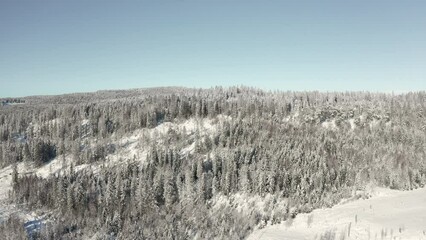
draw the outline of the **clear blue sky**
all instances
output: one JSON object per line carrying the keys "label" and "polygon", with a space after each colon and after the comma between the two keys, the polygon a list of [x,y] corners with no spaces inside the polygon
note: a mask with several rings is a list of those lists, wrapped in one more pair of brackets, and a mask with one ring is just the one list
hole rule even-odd
{"label": "clear blue sky", "polygon": [[348,90],[395,91],[426,90],[426,1],[395,0],[319,1],[234,1],[203,0],[147,1],[78,1],[0,0],[0,97],[92,91],[102,89],[120,89],[163,86],[209,87],[219,85],[245,85],[271,89],[296,90],[344,91]]}

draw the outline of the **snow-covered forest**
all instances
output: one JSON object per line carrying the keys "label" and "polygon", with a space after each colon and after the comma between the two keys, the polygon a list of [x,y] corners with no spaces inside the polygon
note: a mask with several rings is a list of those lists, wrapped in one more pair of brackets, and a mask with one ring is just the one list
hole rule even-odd
{"label": "snow-covered forest", "polygon": [[[281,222],[323,207],[330,207],[361,192],[370,184],[385,188],[407,190],[423,187],[426,182],[426,92],[398,94],[361,92],[292,92],[268,91],[247,87],[196,89],[170,87],[119,91],[104,91],[53,96],[35,96],[2,101],[0,108],[0,189],[0,210],[15,209],[1,215],[0,234],[5,239],[155,239],[244,239],[255,229]],[[28,228],[24,214],[35,216],[40,219],[36,227]]]}

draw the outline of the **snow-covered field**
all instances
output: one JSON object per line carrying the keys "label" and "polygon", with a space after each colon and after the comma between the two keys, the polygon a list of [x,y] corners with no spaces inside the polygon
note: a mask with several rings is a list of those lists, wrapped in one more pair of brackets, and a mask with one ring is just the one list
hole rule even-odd
{"label": "snow-covered field", "polygon": [[423,188],[410,191],[401,191],[377,188],[372,194],[372,197],[368,199],[360,199],[338,205],[332,208],[315,210],[308,214],[300,214],[294,219],[275,225],[269,225],[262,229],[257,229],[249,236],[248,240],[255,240],[260,239],[264,240],[293,239],[297,240],[306,239],[334,239],[338,240],[349,239],[426,239],[426,188]]}

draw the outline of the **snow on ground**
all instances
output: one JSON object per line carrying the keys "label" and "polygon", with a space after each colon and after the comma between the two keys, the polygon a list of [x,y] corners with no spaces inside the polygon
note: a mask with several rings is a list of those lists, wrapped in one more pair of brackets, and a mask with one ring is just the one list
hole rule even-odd
{"label": "snow on ground", "polygon": [[64,120],[62,120],[58,118],[54,118],[56,119],[49,120],[45,122],[44,121],[41,125],[37,123],[32,123],[32,122],[30,123],[28,128],[32,127],[34,132],[38,132],[39,133],[41,129],[42,126],[53,126],[63,121]]}
{"label": "snow on ground", "polygon": [[0,202],[3,202],[8,196],[8,191],[10,190],[11,186],[10,187],[12,170],[11,166],[9,166],[0,170]]}
{"label": "snow on ground", "polygon": [[370,199],[362,200],[357,200],[326,209],[318,209],[308,214],[298,214],[295,219],[289,220],[277,225],[269,225],[262,229],[255,230],[247,239],[251,240],[264,239],[262,240],[289,239],[299,240],[306,239],[396,239],[426,239],[426,188],[423,188],[410,191],[401,191],[385,189],[377,189]]}
{"label": "snow on ground", "polygon": [[[2,169],[0,169],[0,209],[2,204],[7,200],[9,192],[12,188],[11,184],[12,180],[12,174],[13,170],[11,165],[8,166]],[[19,173],[25,173],[28,171],[28,167],[23,163],[21,163],[17,165],[18,174]]]}
{"label": "snow on ground", "polygon": [[374,119],[370,122],[369,123],[370,128],[374,128],[378,126],[379,126],[379,125],[381,121],[376,119]]}
{"label": "snow on ground", "polygon": [[[212,119],[190,119],[180,123],[173,123],[169,122],[163,123],[152,129],[139,129],[131,134],[119,139],[115,143],[117,151],[107,156],[105,162],[105,166],[113,166],[119,164],[124,164],[134,160],[144,162],[148,151],[144,146],[143,139],[148,136],[155,139],[156,135],[167,135],[171,129],[179,132],[186,131],[187,137],[192,137],[199,128],[201,136],[210,135],[216,131],[218,125],[226,121],[230,121],[232,118],[228,116],[220,115]],[[6,217],[13,213],[18,213],[28,224],[27,229],[31,229],[35,226],[41,225],[40,218],[37,214],[25,212],[15,205],[7,203],[8,194],[11,189],[12,167],[8,166],[0,170],[0,221]],[[32,164],[26,165],[23,163],[18,164],[18,171],[20,175],[29,174],[35,174],[40,177],[46,178],[56,173],[69,170],[69,164],[74,161],[70,155],[59,155],[48,163],[36,169]],[[75,167],[74,171],[79,171],[91,167],[95,172],[100,169],[102,163],[96,163],[92,164],[83,164]],[[191,143],[182,149],[182,154],[192,153],[195,147],[195,143]],[[81,125],[85,126],[90,123],[88,119],[83,119]],[[48,122],[48,124],[54,124],[58,121],[55,119]],[[34,125],[35,130],[39,127]]]}
{"label": "snow on ground", "polygon": [[299,110],[296,110],[294,113],[284,118],[283,117],[283,122],[288,122],[286,123],[290,122],[295,123],[299,123],[299,120],[297,119],[299,116],[300,115]]}
{"label": "snow on ground", "polygon": [[213,209],[214,210],[225,205],[231,205],[235,207],[239,212],[244,212],[252,210],[251,208],[253,207],[261,212],[265,207],[265,205],[273,201],[275,196],[271,194],[267,194],[263,197],[257,195],[253,195],[242,193],[236,193],[229,196],[220,195],[215,197],[212,202],[214,202]]}
{"label": "snow on ground", "polygon": [[[37,168],[32,164],[19,163],[17,166],[17,169],[20,176],[30,174],[35,174],[39,177],[46,178],[54,174],[59,172],[67,167],[66,163],[71,163],[72,159],[69,155],[65,156],[65,160],[63,161],[64,155],[60,155],[55,158],[41,167]],[[11,189],[12,170],[12,166],[10,165],[0,170],[0,201],[7,198],[8,191]]]}
{"label": "snow on ground", "polygon": [[336,120],[331,120],[333,121],[326,121],[321,124],[322,126],[323,127],[327,129],[333,130],[337,129],[337,127],[335,121]]}
{"label": "snow on ground", "polygon": [[[167,132],[171,129],[178,131],[182,131],[185,130],[187,131],[187,135],[193,134],[197,129],[200,129],[202,133],[206,134],[211,132],[215,130],[216,128],[215,124],[213,124],[213,119],[196,119],[192,118],[190,119],[185,121],[185,122],[177,124],[176,123],[166,122],[159,125],[153,129],[149,129],[152,137],[155,134],[167,134]],[[228,119],[228,118],[220,116],[218,116],[218,120]]]}
{"label": "snow on ground", "polygon": [[352,118],[348,120],[348,121],[350,125],[352,130],[354,130],[356,128],[355,119]]}
{"label": "snow on ground", "polygon": [[[144,148],[143,140],[147,135],[155,139],[155,136],[162,135],[167,135],[170,130],[174,130],[178,132],[186,131],[188,137],[192,135],[199,129],[202,136],[207,135],[211,135],[217,128],[217,124],[222,122],[232,120],[229,116],[220,115],[213,119],[189,119],[182,123],[176,123],[166,122],[161,124],[154,128],[150,129],[146,128],[137,130],[130,134],[118,140],[114,143],[117,150],[113,154],[109,154],[106,158],[106,165],[115,165],[119,163],[127,163],[130,159],[145,162],[148,149]],[[35,173],[40,177],[46,178],[52,175],[68,168],[68,166],[73,160],[70,155],[65,156],[59,155],[48,163],[38,168],[34,168],[34,166],[24,166],[24,164],[18,164],[18,173],[25,174]],[[11,180],[12,167],[10,166],[0,170],[0,200],[7,198],[7,192],[10,187],[11,186],[5,187]],[[182,149],[182,154],[192,153],[195,147],[195,143],[192,143]],[[84,164],[75,167],[76,172],[88,167],[89,167],[89,164]],[[81,124],[83,126],[89,124],[89,120],[83,119]],[[58,121],[56,119],[49,121],[49,124],[53,124]],[[92,164],[92,167],[98,168],[97,164]]]}
{"label": "snow on ground", "polygon": [[187,155],[194,152],[195,148],[195,142],[190,145],[182,149],[181,152],[182,155]]}
{"label": "snow on ground", "polygon": [[83,119],[81,122],[81,126],[89,125],[90,121],[89,119]]}
{"label": "snow on ground", "polygon": [[[225,207],[229,207],[235,210],[241,214],[246,217],[250,217],[250,215],[271,216],[271,217],[277,213],[284,213],[286,210],[288,204],[288,200],[283,198],[279,197],[279,195],[267,194],[263,196],[256,195],[244,193],[236,193],[228,196],[222,195],[217,195],[211,200],[213,213]],[[262,220],[259,224],[263,226],[267,224],[265,220]]]}
{"label": "snow on ground", "polygon": [[[15,204],[10,204],[8,201],[8,197],[9,191],[13,189],[11,185],[12,181],[12,166],[10,165],[0,170],[0,223],[5,219],[12,214],[16,214],[25,221],[25,227],[28,233],[35,231],[42,225],[42,219],[38,214],[34,212],[30,212],[20,207]],[[25,163],[21,163],[17,165],[18,173],[22,174],[26,174],[30,171],[30,167],[24,164]]]}
{"label": "snow on ground", "polygon": [[20,105],[24,105],[25,103],[10,102],[3,102],[2,101],[1,106],[11,106]]}
{"label": "snow on ground", "polygon": [[59,172],[66,167],[66,164],[71,162],[72,161],[72,157],[68,155],[67,156],[61,155],[59,155],[48,163],[44,165],[39,168],[34,170],[34,172],[37,176],[45,178],[49,177],[51,175]]}
{"label": "snow on ground", "polygon": [[[124,160],[131,160],[135,159],[142,162],[146,161],[146,155],[149,150],[144,148],[143,140],[148,136],[152,139],[157,139],[156,136],[167,135],[171,131],[181,132],[185,131],[187,137],[191,137],[199,128],[201,136],[210,135],[216,131],[217,125],[224,121],[229,121],[231,118],[227,116],[220,115],[216,118],[212,119],[195,119],[193,118],[180,123],[165,122],[151,129],[143,128],[145,129],[139,129],[128,135],[120,139],[116,143],[117,151],[114,153],[107,156],[107,161],[114,162],[120,162]],[[185,154],[192,153],[195,148],[195,144],[192,143],[182,149],[181,154]]]}

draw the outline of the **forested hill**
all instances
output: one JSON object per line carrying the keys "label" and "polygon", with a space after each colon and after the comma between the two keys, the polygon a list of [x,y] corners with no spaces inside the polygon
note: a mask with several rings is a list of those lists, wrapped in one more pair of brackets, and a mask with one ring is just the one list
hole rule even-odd
{"label": "forested hill", "polygon": [[19,98],[5,98],[4,101],[19,102],[25,102],[28,104],[74,104],[92,102],[100,102],[106,100],[115,100],[125,98],[143,98],[148,96],[152,96],[178,94],[189,93],[197,91],[196,89],[192,89],[180,87],[159,87],[157,88],[153,88],[122,90],[103,90],[95,92],[83,93],[75,93],[59,95],[47,95],[31,96]]}
{"label": "forested hill", "polygon": [[169,87],[159,88],[29,97],[22,98],[23,104],[13,104],[0,107],[0,168],[11,169],[11,187],[6,204],[17,204],[23,209],[44,215],[42,227],[28,233],[23,230],[24,219],[12,215],[0,224],[0,235],[12,239],[26,238],[29,234],[32,238],[53,239],[243,239],[255,228],[279,222],[316,208],[331,206],[362,191],[369,184],[396,189],[407,190],[424,186],[426,179],[426,93],[389,94],[362,92],[328,93],[267,91],[246,87],[195,89]]}

